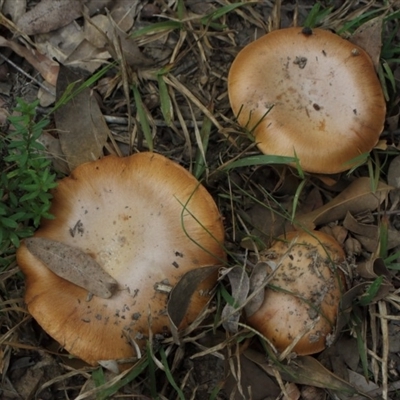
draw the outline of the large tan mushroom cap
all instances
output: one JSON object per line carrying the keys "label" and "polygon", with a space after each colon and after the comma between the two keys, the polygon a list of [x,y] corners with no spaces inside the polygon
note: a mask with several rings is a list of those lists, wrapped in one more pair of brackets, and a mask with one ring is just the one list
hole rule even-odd
{"label": "large tan mushroom cap", "polygon": [[229,99],[234,113],[237,117],[239,124],[252,131],[259,148],[264,154],[298,157],[302,168],[306,171],[320,173],[335,173],[349,169],[360,154],[368,152],[375,146],[383,129],[386,109],[383,93],[372,62],[367,53],[359,47],[333,33],[320,29],[314,29],[310,35],[303,33],[301,28],[288,28],[272,32],[251,43],[239,52],[230,69],[228,80]]}
{"label": "large tan mushroom cap", "polygon": [[278,266],[274,276],[265,292],[263,304],[255,313],[248,317],[248,324],[264,335],[282,353],[299,335],[303,335],[293,349],[298,355],[304,355],[316,353],[323,350],[326,346],[328,340],[334,329],[343,287],[343,276],[337,266],[344,261],[345,255],[339,243],[330,236],[316,231],[310,234],[303,232],[290,232],[285,236],[280,237],[266,253],[267,260],[275,262]]}
{"label": "large tan mushroom cap", "polygon": [[[167,294],[157,289],[157,284],[175,285],[181,276],[189,270],[203,266],[221,263],[225,256],[223,248],[224,231],[220,215],[212,198],[203,186],[184,168],[160,155],[149,153],[141,153],[125,158],[109,156],[97,161],[79,166],[70,176],[60,181],[56,190],[50,212],[55,216],[55,220],[44,220],[35,236],[54,240],[76,247],[89,254],[118,282],[118,291],[108,299],[88,295],[88,291],[59,277],[52,272],[22,244],[17,253],[17,260],[26,277],[26,301],[29,311],[42,327],[68,351],[91,364],[100,360],[121,359],[135,356],[136,352],[129,342],[128,337],[143,348],[150,329],[155,334],[163,334],[169,331],[166,313]],[[198,291],[193,298],[186,322],[193,320],[209,298]],[[210,289],[216,281],[214,276],[202,289]],[[153,326],[148,324],[150,314]]]}

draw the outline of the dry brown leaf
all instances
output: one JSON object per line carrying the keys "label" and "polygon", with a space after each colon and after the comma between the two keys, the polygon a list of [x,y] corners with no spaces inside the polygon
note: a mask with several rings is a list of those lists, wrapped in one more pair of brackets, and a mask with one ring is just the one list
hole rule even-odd
{"label": "dry brown leaf", "polygon": [[[277,399],[281,391],[275,380],[270,377],[266,372],[250,359],[240,354],[239,359],[240,365],[237,367],[240,368],[240,382],[238,383],[232,373],[229,373],[229,365],[226,366],[227,376],[223,391],[229,395],[229,399],[236,400],[244,400],[253,399],[251,400]],[[239,392],[238,387],[240,385],[243,391],[243,397]]]}
{"label": "dry brown leaf", "polygon": [[[250,223],[253,228],[251,233],[261,241],[263,242],[263,246],[269,247],[272,239],[283,234],[287,230],[291,230],[287,219],[272,209],[266,204],[264,205],[256,203],[248,210],[241,212],[241,215],[245,221]],[[241,243],[241,246],[250,250],[254,250],[254,242],[249,238],[244,238]]]}
{"label": "dry brown leaf", "polygon": [[382,182],[378,182],[375,192],[372,191],[370,178],[366,177],[361,177],[352,182],[349,186],[333,199],[323,206],[307,214],[297,216],[296,220],[296,224],[303,228],[312,230],[317,226],[338,220],[342,220],[346,215],[349,212],[355,215],[362,212],[375,210],[386,198],[392,187]]}
{"label": "dry brown leaf", "polygon": [[129,34],[122,30],[118,24],[113,20],[111,16],[96,16],[91,18],[86,14],[84,14],[85,20],[85,39],[90,43],[93,48],[92,53],[96,49],[98,54],[102,56],[96,56],[86,57],[84,52],[79,56],[74,56],[78,61],[80,57],[88,61],[96,58],[100,60],[104,59],[106,53],[110,58],[110,53],[114,59],[120,59],[117,47],[122,49],[123,56],[127,63],[132,66],[139,66],[139,67],[152,65],[153,61],[149,58],[143,55],[135,41],[131,39]]}
{"label": "dry brown leaf", "polygon": [[[299,387],[294,383],[288,383],[285,385],[285,389],[287,400],[299,400],[301,396],[301,393]],[[315,399],[316,398],[312,399],[315,400]]]}
{"label": "dry brown leaf", "polygon": [[79,68],[86,71],[92,73],[102,66],[106,60],[110,58],[110,53],[102,49],[99,49],[94,46],[85,39],[84,39],[66,59],[63,65],[75,68]]}
{"label": "dry brown leaf", "polygon": [[343,226],[353,233],[356,238],[368,252],[372,252],[376,251],[379,245],[379,230],[378,226],[369,224],[365,224],[358,221],[353,216],[350,212],[348,212],[343,222]]}
{"label": "dry brown leaf", "polygon": [[360,390],[367,393],[380,388],[379,387],[379,386],[372,382],[371,380],[367,381],[364,375],[358,373],[352,370],[348,370],[349,378],[349,382]]}
{"label": "dry brown leaf", "polygon": [[89,15],[92,15],[101,12],[105,8],[110,9],[115,2],[115,0],[86,0],[85,2],[85,6],[88,10]]}
{"label": "dry brown leaf", "polygon": [[390,198],[392,203],[392,209],[396,208],[400,201],[400,156],[396,156],[390,163],[387,177],[389,185],[393,186],[395,190],[392,190],[390,194]]}
{"label": "dry brown leaf", "polygon": [[305,386],[301,388],[301,399],[304,400],[326,400],[326,395],[325,390],[311,386]]}
{"label": "dry brown leaf", "polygon": [[140,51],[139,47],[135,41],[131,39],[130,34],[124,32],[117,26],[113,20],[111,20],[113,27],[109,34],[110,40],[106,47],[106,48],[112,55],[114,59],[121,59],[121,56],[119,56],[119,51],[122,50],[124,60],[125,60],[128,65],[133,66],[141,67],[148,66],[154,64],[153,60],[146,56]]}
{"label": "dry brown leaf", "polygon": [[221,317],[223,326],[226,331],[234,333],[238,332],[238,325],[241,314],[242,307],[244,304],[249,293],[250,284],[249,282],[249,278],[244,267],[239,266],[235,266],[226,271],[228,272],[223,275],[228,277],[231,288],[231,294],[234,304],[227,303],[223,308]]}
{"label": "dry brown leaf", "polygon": [[41,107],[48,107],[53,104],[54,104],[56,97],[56,90],[55,86],[51,85],[46,81],[44,81],[39,89],[38,93],[38,97],[39,103]]}
{"label": "dry brown leaf", "polygon": [[54,61],[50,59],[44,55],[33,49],[29,49],[11,40],[8,40],[1,36],[0,37],[0,47],[8,47],[12,49],[15,53],[22,57],[36,69],[48,83],[55,86],[56,85],[59,69],[59,65]]}
{"label": "dry brown leaf", "polygon": [[394,228],[390,227],[389,226],[388,233],[388,237],[387,250],[390,250],[399,246],[400,244],[400,231]]}
{"label": "dry brown leaf", "polygon": [[[71,170],[83,163],[95,160],[103,155],[103,149],[109,134],[109,130],[93,93],[89,88],[86,88],[72,99],[55,112],[55,119],[62,150],[66,160]],[[76,89],[82,81],[79,76],[61,65],[59,78],[57,84],[57,100],[61,97],[70,84],[77,82]]]}
{"label": "dry brown leaf", "polygon": [[110,14],[112,18],[115,22],[121,31],[128,32],[132,28],[136,14],[137,9],[140,4],[139,0],[116,0],[111,10]]}
{"label": "dry brown leaf", "polygon": [[[49,33],[39,34],[35,35],[35,41],[38,49],[49,57],[54,58],[64,65],[83,69],[92,73],[106,62],[111,57],[110,53],[103,48],[107,39],[105,35],[100,29],[107,29],[100,23],[99,31],[87,22],[91,18],[85,15],[85,25],[84,29],[74,22],[64,27]],[[92,18],[103,20],[109,20],[104,16],[100,15]],[[86,25],[90,25],[93,29],[87,35],[86,30]],[[90,41],[87,36],[93,41]]]}
{"label": "dry brown leaf", "polygon": [[71,22],[82,15],[82,2],[79,0],[43,0],[17,20],[17,25],[19,29],[28,35],[32,35],[40,33],[46,33],[68,25]]}
{"label": "dry brown leaf", "polygon": [[3,15],[10,16],[12,21],[16,21],[19,17],[25,13],[26,9],[26,5],[27,1],[25,0],[5,0],[1,12],[2,10]]}
{"label": "dry brown leaf", "polygon": [[179,338],[178,329],[184,319],[185,316],[190,304],[193,295],[201,283],[217,272],[220,268],[220,266],[207,266],[192,270],[183,275],[177,284],[172,288],[167,305],[167,311],[170,323],[171,332],[176,343],[179,343]]}
{"label": "dry brown leaf", "polygon": [[[336,333],[337,331],[336,337],[349,322],[351,312],[353,308],[354,302],[366,292],[371,284],[371,282],[364,281],[364,282],[355,285],[343,294],[341,302],[341,310],[338,317],[336,325]],[[373,302],[375,302],[384,298],[393,290],[393,285],[386,281],[383,281],[374,297]]]}
{"label": "dry brown leaf", "polygon": [[309,356],[304,356],[298,357],[287,364],[272,364],[268,362],[264,354],[251,349],[244,350],[244,355],[249,359],[257,364],[269,374],[274,375],[274,369],[278,371],[284,380],[304,385],[308,385],[327,389],[344,394],[352,395],[360,393],[354,386],[337,376],[327,369],[317,360],[313,357]]}
{"label": "dry brown leaf", "polygon": [[60,143],[59,139],[53,136],[47,131],[43,131],[38,140],[46,149],[46,157],[52,161],[53,166],[57,172],[59,172],[65,175],[68,175],[70,171],[67,163],[65,162]]}
{"label": "dry brown leaf", "polygon": [[78,248],[67,245],[63,243],[45,238],[37,237],[33,237],[24,240],[29,251],[52,271],[57,275],[70,282],[87,290],[94,295],[104,298],[110,298],[117,288],[118,282],[106,272],[102,268],[92,257]]}
{"label": "dry brown leaf", "polygon": [[307,195],[307,196],[301,204],[301,212],[305,214],[309,212],[311,212],[320,207],[323,206],[323,201],[321,191],[319,188],[315,187],[310,190],[310,191]]}
{"label": "dry brown leaf", "polygon": [[245,308],[245,312],[247,317],[249,317],[255,313],[261,306],[264,300],[265,294],[265,290],[262,289],[267,285],[268,273],[269,271],[272,272],[272,269],[267,262],[259,261],[254,267],[250,276],[250,281],[249,294],[252,295],[253,294],[252,298],[246,303]]}
{"label": "dry brown leaf", "polygon": [[387,277],[390,282],[391,278],[391,274],[387,268],[382,258],[378,257],[367,261],[358,263],[357,266],[357,271],[362,278],[369,279],[374,279],[382,275]]}
{"label": "dry brown leaf", "polygon": [[386,118],[387,130],[390,132],[392,132],[396,130],[399,125],[400,115],[400,109],[398,105],[398,103],[396,106]]}
{"label": "dry brown leaf", "polygon": [[64,27],[50,33],[39,34],[35,35],[35,43],[37,47],[42,53],[47,55],[49,58],[53,58],[63,64],[66,58],[77,48],[79,44],[84,38],[84,32],[76,23],[72,23]]}
{"label": "dry brown leaf", "polygon": [[110,20],[107,16],[98,14],[90,18],[89,17],[85,18],[84,27],[84,35],[85,39],[97,48],[101,48],[105,47],[109,40],[109,36],[112,29],[112,24]]}
{"label": "dry brown leaf", "polygon": [[[343,294],[342,299],[342,309],[344,310],[351,309],[356,299],[363,296],[369,288],[371,284],[371,281],[365,281],[361,283],[354,286],[345,293]],[[374,296],[370,301],[371,303],[375,303],[385,298],[393,289],[393,285],[386,280],[384,280],[380,285],[377,291]],[[340,327],[338,322],[338,332],[340,330],[339,328],[343,328],[344,325],[340,325]]]}
{"label": "dry brown leaf", "polygon": [[4,127],[8,122],[9,112],[6,108],[0,108],[0,127]]}
{"label": "dry brown leaf", "polygon": [[332,234],[332,236],[337,240],[338,244],[339,242],[342,246],[345,241],[348,235],[348,230],[344,227],[339,225],[335,225],[331,228]]}
{"label": "dry brown leaf", "polygon": [[391,353],[399,353],[400,351],[400,343],[399,339],[400,335],[400,321],[396,320],[391,320],[393,321],[389,321],[388,327],[389,333],[389,348]]}
{"label": "dry brown leaf", "polygon": [[32,399],[36,397],[35,395],[37,392],[39,385],[43,378],[44,374],[43,369],[30,367],[25,369],[23,374],[20,379],[16,380],[14,388],[17,392],[19,396],[18,397],[22,399]]}
{"label": "dry brown leaf", "polygon": [[360,360],[360,354],[357,345],[357,339],[354,337],[350,337],[346,335],[342,335],[335,343],[335,345],[325,350],[321,355],[319,359],[324,365],[331,365],[332,372],[333,372],[340,377],[348,381],[348,368],[355,370],[358,368]]}
{"label": "dry brown leaf", "polygon": [[374,65],[376,70],[378,69],[381,50],[382,44],[382,34],[383,16],[379,16],[368,21],[359,27],[352,35],[349,39],[351,42],[359,46],[365,50],[370,56]]}
{"label": "dry brown leaf", "polygon": [[348,256],[352,256],[361,254],[362,250],[362,247],[359,241],[356,239],[352,237],[348,237],[344,243],[344,247],[345,251]]}

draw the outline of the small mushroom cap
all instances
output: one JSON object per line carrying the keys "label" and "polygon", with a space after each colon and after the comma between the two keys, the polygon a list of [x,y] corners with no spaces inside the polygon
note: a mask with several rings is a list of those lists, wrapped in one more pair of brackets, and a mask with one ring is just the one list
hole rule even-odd
{"label": "small mushroom cap", "polygon": [[328,337],[334,329],[344,283],[342,272],[337,268],[337,264],[342,263],[345,259],[344,251],[336,240],[324,233],[315,231],[310,233],[302,232],[291,232],[279,238],[265,254],[266,259],[277,263],[277,268],[265,292],[264,301],[260,309],[247,318],[247,323],[265,336],[281,352],[285,350],[299,334],[305,333],[292,350],[299,355],[304,355],[316,353],[323,350],[326,346]]}
{"label": "small mushroom cap", "polygon": [[[162,290],[163,286],[174,286],[183,274],[192,269],[223,262],[225,255],[223,248],[224,232],[220,214],[211,196],[201,184],[184,168],[160,155],[152,153],[141,153],[125,158],[111,156],[79,166],[70,176],[60,181],[55,191],[50,212],[56,217],[51,220],[43,220],[35,236],[58,241],[70,246],[74,246],[91,255],[100,266],[118,282],[118,290],[108,299],[89,295],[88,291],[56,275],[28,250],[23,242],[17,253],[17,261],[26,278],[26,289],[25,300],[29,311],[46,332],[61,344],[69,352],[94,365],[100,360],[123,359],[136,356],[133,342],[143,349],[151,329],[154,334],[169,334],[169,323],[166,311],[168,294]],[[193,320],[209,300],[207,293],[217,281],[215,276],[205,282],[193,296],[184,325]]]}
{"label": "small mushroom cap", "polygon": [[298,157],[303,170],[318,173],[335,173],[350,169],[355,163],[355,158],[370,151],[376,144],[383,129],[386,107],[382,89],[371,59],[363,49],[331,32],[320,29],[313,29],[311,35],[297,27],[273,31],[251,43],[241,50],[232,64],[228,78],[228,90],[231,107],[238,120],[239,124],[251,131],[260,150],[265,154]]}

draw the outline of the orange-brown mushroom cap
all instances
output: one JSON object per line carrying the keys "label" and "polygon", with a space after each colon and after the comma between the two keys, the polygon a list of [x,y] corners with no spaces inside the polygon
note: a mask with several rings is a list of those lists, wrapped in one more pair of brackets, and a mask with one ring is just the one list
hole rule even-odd
{"label": "orange-brown mushroom cap", "polygon": [[[50,212],[56,217],[52,220],[43,220],[35,236],[54,240],[77,248],[91,255],[103,269],[118,282],[117,292],[108,299],[88,295],[88,291],[58,276],[51,271],[22,244],[17,253],[18,264],[26,276],[26,293],[25,298],[29,311],[42,327],[68,351],[91,364],[104,360],[129,358],[137,354],[131,342],[136,342],[140,348],[144,346],[150,330],[155,334],[167,333],[169,324],[166,314],[167,293],[158,289],[158,284],[174,286],[183,274],[192,269],[222,262],[225,256],[223,248],[224,230],[219,212],[211,196],[201,184],[184,168],[162,156],[152,153],[141,153],[125,158],[107,156],[100,160],[82,165],[75,169],[70,176],[60,181],[55,191]],[[194,319],[209,298],[198,291],[193,297],[187,317],[187,322]],[[203,287],[206,292],[215,282],[214,278]]]}
{"label": "orange-brown mushroom cap", "polygon": [[264,154],[298,157],[302,168],[306,171],[320,173],[334,173],[350,169],[355,163],[354,158],[370,151],[376,144],[383,129],[386,107],[382,89],[371,59],[363,49],[331,32],[320,29],[313,29],[311,34],[297,27],[273,31],[251,43],[241,50],[235,59],[229,72],[228,85],[229,97],[232,109],[240,124],[252,132],[259,148]]}
{"label": "orange-brown mushroom cap", "polygon": [[345,254],[339,243],[329,235],[317,231],[309,233],[303,231],[299,232],[291,232],[279,238],[266,253],[266,259],[277,263],[277,268],[273,277],[265,291],[264,301],[259,309],[247,319],[248,324],[265,336],[282,353],[300,334],[301,338],[292,349],[299,355],[305,355],[320,352],[326,347],[329,337],[333,333],[344,284],[343,274],[337,266],[345,260]]}

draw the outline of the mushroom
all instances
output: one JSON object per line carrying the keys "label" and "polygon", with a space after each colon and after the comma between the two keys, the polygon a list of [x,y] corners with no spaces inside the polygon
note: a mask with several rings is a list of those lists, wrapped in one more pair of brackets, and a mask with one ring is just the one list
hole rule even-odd
{"label": "mushroom", "polygon": [[265,290],[265,295],[261,307],[251,315],[247,316],[247,323],[267,338],[275,347],[278,351],[282,352],[289,346],[294,344],[292,351],[300,355],[306,355],[321,352],[334,337],[333,333],[344,284],[344,275],[337,266],[345,260],[344,251],[338,242],[330,236],[322,232],[314,231],[309,233],[303,231],[291,232],[278,238],[269,250],[264,253],[264,261],[271,265],[275,264],[276,268]]}
{"label": "mushroom", "polygon": [[[141,153],[123,158],[109,156],[77,167],[70,176],[61,180],[55,190],[50,212],[56,218],[43,220],[35,234],[36,238],[48,239],[47,244],[55,241],[90,255],[102,269],[116,281],[117,287],[112,295],[101,297],[91,294],[85,289],[57,275],[39,258],[31,252],[23,242],[17,252],[17,261],[26,278],[25,300],[29,311],[43,329],[68,351],[90,364],[95,365],[102,360],[115,360],[135,357],[146,344],[150,330],[155,336],[169,334],[169,322],[166,310],[168,292],[188,270],[222,263],[225,257],[223,247],[224,231],[220,214],[211,196],[201,184],[185,169],[161,155],[150,153]],[[209,293],[217,278],[213,276],[203,283],[193,295],[189,308],[181,327],[194,320],[210,298]],[[62,260],[67,266],[70,259]]]}
{"label": "mushroom", "polygon": [[228,88],[230,104],[239,124],[251,131],[259,148],[264,154],[297,157],[303,170],[315,173],[336,173],[349,169],[357,163],[357,157],[368,152],[375,146],[382,131],[385,118],[386,107],[382,89],[371,59],[363,49],[333,33],[322,29],[305,29],[294,27],[270,32],[243,48],[232,63],[228,78]]}

